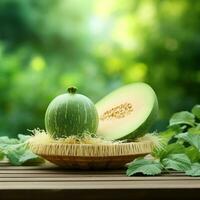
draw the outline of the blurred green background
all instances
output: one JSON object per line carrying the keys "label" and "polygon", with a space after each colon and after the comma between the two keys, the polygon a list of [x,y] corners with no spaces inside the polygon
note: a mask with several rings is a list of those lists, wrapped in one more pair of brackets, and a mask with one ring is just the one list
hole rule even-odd
{"label": "blurred green background", "polygon": [[140,81],[148,82],[155,90],[158,96],[160,107],[160,116],[155,128],[159,130],[164,129],[172,112],[189,109],[199,101],[200,91],[200,0],[194,0],[76,0],[0,0],[0,135],[7,135],[14,136],[20,133],[27,134],[27,129],[44,128],[44,116],[46,108],[53,97],[66,91],[67,86],[74,85],[78,87],[80,92],[88,96],[95,102],[114,89],[125,84]]}

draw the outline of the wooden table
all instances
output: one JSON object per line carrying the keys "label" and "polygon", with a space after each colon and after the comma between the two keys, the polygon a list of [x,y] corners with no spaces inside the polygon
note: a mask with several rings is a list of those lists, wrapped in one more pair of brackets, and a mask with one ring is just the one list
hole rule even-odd
{"label": "wooden table", "polygon": [[71,171],[62,169],[55,166],[25,167],[16,167],[5,164],[0,164],[0,200],[20,199],[21,200],[27,199],[28,200],[35,199],[47,200],[55,199],[59,200],[66,199],[72,200],[76,199],[93,200],[97,200],[101,199],[108,200],[116,199],[124,200],[157,199],[161,200],[166,199],[171,199],[181,200],[186,199],[188,200],[193,199],[200,200],[200,177],[195,178],[187,177],[181,173],[162,174],[162,176],[148,177],[141,176],[129,177],[125,176],[125,171]]}

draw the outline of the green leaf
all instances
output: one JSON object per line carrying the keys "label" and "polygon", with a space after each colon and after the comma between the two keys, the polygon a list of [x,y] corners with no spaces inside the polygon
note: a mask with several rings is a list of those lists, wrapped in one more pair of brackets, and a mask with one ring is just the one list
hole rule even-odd
{"label": "green leaf", "polygon": [[0,160],[3,160],[5,155],[3,151],[0,150]]}
{"label": "green leaf", "polygon": [[190,169],[191,167],[191,162],[187,155],[183,154],[170,154],[169,156],[162,160],[162,163],[165,169],[172,169],[178,171],[185,171]]}
{"label": "green leaf", "polygon": [[6,144],[10,142],[10,141],[9,137],[5,136],[1,136],[0,139],[0,143],[6,143]]}
{"label": "green leaf", "polygon": [[186,175],[191,176],[200,176],[200,163],[193,163],[191,167],[192,168],[186,171]]}
{"label": "green leaf", "polygon": [[200,119],[200,105],[196,105],[192,108],[192,112],[195,116],[196,117],[199,119]]}
{"label": "green leaf", "polygon": [[158,149],[154,149],[152,153],[153,156],[160,159],[161,160],[167,157],[168,155],[173,154],[181,154],[185,152],[185,147],[181,144],[177,143],[173,143],[173,144],[166,145],[162,148]]}
{"label": "green leaf", "polygon": [[175,113],[171,118],[169,124],[169,126],[182,125],[186,124],[187,125],[193,126],[195,122],[195,116],[191,113],[187,111],[183,111],[181,112]]}
{"label": "green leaf", "polygon": [[161,173],[162,169],[162,164],[161,166],[160,162],[154,160],[150,160],[142,158],[137,158],[139,159],[136,159],[128,165],[128,168],[126,173],[128,177],[129,176],[136,174],[141,173],[145,175],[157,175]]}
{"label": "green leaf", "polygon": [[43,159],[35,154],[29,149],[30,150],[26,150],[26,151],[23,155],[19,160],[19,162],[23,164],[24,165],[35,165],[40,164],[44,162],[44,159]]}
{"label": "green leaf", "polygon": [[10,139],[10,138],[6,136],[2,136],[1,138],[0,136],[0,148],[3,152],[6,148],[7,150],[7,146],[12,145],[19,144],[19,140],[17,139],[13,139],[15,138]]}
{"label": "green leaf", "polygon": [[18,137],[20,142],[24,142],[31,138],[31,136],[29,135],[18,134]]}
{"label": "green leaf", "polygon": [[200,150],[200,135],[187,133],[181,133],[183,134],[178,134],[176,137],[183,140],[187,142],[192,146],[198,149],[199,152]]}
{"label": "green leaf", "polygon": [[28,146],[26,141],[31,137],[27,135],[25,135],[19,134],[18,137],[20,139],[11,138],[4,136],[0,137],[0,160],[4,158],[6,156],[9,160],[12,165],[33,165],[40,164],[45,161],[44,160],[33,153]]}
{"label": "green leaf", "polygon": [[192,163],[197,162],[199,162],[200,160],[200,152],[197,150],[198,149],[192,146],[188,146],[190,147],[185,148],[185,153],[190,159]]}
{"label": "green leaf", "polygon": [[32,163],[39,163],[43,162],[43,159],[42,159],[33,153],[32,152],[29,148],[27,144],[23,143],[22,144],[14,145],[7,146],[7,149],[5,151],[7,157],[12,165],[25,165],[27,163],[31,164]]}
{"label": "green leaf", "polygon": [[183,125],[181,126],[178,124],[175,125],[171,126],[170,125],[169,129],[173,130],[175,134],[182,133],[184,129],[188,128],[187,127],[187,125]]}
{"label": "green leaf", "polygon": [[1,136],[0,139],[0,145],[3,144],[3,145],[8,144],[18,144],[19,142],[19,140],[14,138],[10,138],[6,136]]}
{"label": "green leaf", "polygon": [[171,129],[167,129],[167,130],[160,133],[159,134],[159,138],[160,136],[162,140],[167,144],[176,133],[176,131],[170,128]]}
{"label": "green leaf", "polygon": [[199,134],[200,136],[200,124],[198,124],[198,125],[189,129],[188,128],[188,133],[195,134]]}

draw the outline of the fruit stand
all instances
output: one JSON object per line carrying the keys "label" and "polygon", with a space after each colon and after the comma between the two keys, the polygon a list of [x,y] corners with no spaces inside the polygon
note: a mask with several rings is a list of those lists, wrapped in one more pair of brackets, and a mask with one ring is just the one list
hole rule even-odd
{"label": "fruit stand", "polygon": [[32,200],[41,199],[45,200],[58,199],[60,200],[65,199],[83,199],[87,200],[94,199],[96,200],[101,199],[107,200],[118,199],[130,200],[135,199],[139,200],[142,199],[187,199],[195,198],[200,192],[200,177],[190,177],[178,172],[173,172],[169,174],[164,173],[160,176],[146,177],[148,176],[142,176],[126,177],[124,170],[91,171],[65,170],[49,164],[42,166],[25,166],[27,167],[20,166],[18,167],[10,165],[6,163],[0,163],[0,200],[7,200],[16,199],[23,200],[27,199]]}

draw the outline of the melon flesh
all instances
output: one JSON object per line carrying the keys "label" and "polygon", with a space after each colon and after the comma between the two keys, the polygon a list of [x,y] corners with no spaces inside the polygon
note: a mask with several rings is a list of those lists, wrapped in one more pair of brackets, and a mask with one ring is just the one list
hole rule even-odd
{"label": "melon flesh", "polygon": [[107,139],[129,139],[127,138],[133,139],[146,133],[156,119],[158,111],[158,104],[156,95],[153,89],[148,85],[144,83],[133,83],[135,84],[130,84],[122,87],[114,91],[105,97],[96,104],[97,109],[100,121],[99,122],[99,126],[97,131],[97,135]]}

